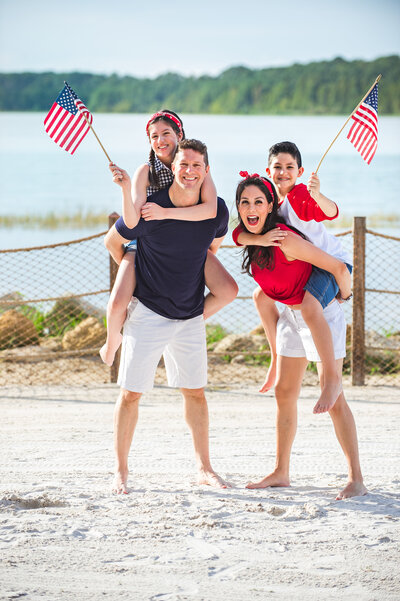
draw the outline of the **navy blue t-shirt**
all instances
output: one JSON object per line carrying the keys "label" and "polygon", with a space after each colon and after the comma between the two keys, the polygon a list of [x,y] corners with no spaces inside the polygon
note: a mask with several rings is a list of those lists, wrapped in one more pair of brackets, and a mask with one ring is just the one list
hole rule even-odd
{"label": "navy blue t-shirt", "polygon": [[[126,226],[121,216],[115,225],[119,234],[126,239],[137,239],[137,248],[135,264],[137,282],[134,294],[143,304],[158,314],[171,319],[188,319],[203,314],[205,280],[204,279],[204,266],[208,249],[214,239],[224,236],[228,229],[229,212],[224,201],[218,197],[218,209],[216,218],[199,221],[159,220],[145,221],[142,217],[136,227],[131,229]],[[164,189],[150,196],[147,200],[166,208],[174,208],[169,196],[169,189]]]}

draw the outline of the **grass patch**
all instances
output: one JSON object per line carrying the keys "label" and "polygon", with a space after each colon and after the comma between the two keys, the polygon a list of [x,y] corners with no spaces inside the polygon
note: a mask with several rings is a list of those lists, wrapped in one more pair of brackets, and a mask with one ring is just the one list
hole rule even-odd
{"label": "grass patch", "polygon": [[39,310],[35,307],[26,305],[22,305],[19,309],[19,313],[20,312],[32,322],[39,336],[45,336],[45,328],[44,324],[45,320],[45,314]]}
{"label": "grass patch", "polygon": [[105,213],[95,213],[90,211],[86,213],[77,212],[73,214],[60,214],[50,213],[43,215],[6,215],[0,216],[0,227],[8,228],[17,227],[43,229],[47,229],[78,228],[97,227],[108,228],[108,215]]}
{"label": "grass patch", "polygon": [[228,331],[219,324],[206,324],[206,333],[207,349],[211,349],[215,344],[224,338],[228,335]]}
{"label": "grass patch", "polygon": [[[78,299],[73,298],[58,299],[50,311],[46,312],[42,311],[39,307],[24,303],[23,295],[18,292],[13,292],[13,304],[9,307],[20,313],[30,320],[33,324],[37,333],[41,337],[61,337],[69,330],[75,328],[78,324],[89,316],[88,312],[84,310]],[[8,309],[1,309],[0,314],[4,313]],[[105,323],[105,317],[102,322]]]}

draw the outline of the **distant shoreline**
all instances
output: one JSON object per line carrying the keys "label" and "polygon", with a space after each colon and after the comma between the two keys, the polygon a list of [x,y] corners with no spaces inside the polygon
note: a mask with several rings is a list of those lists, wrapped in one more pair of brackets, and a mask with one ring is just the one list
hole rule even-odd
{"label": "distant shoreline", "polygon": [[65,79],[91,111],[109,113],[151,113],[166,105],[179,113],[193,114],[266,115],[349,115],[380,73],[383,79],[379,85],[379,115],[400,115],[400,55],[383,56],[371,61],[357,60],[347,61],[340,57],[330,60],[280,67],[253,69],[242,66],[233,66],[216,76],[204,75],[197,77],[166,73],[152,79],[129,76],[109,75],[76,72],[62,73],[46,72],[0,73],[0,89],[7,91],[0,95],[0,111],[48,111],[60,92]]}
{"label": "distant shoreline", "polygon": [[[39,214],[23,215],[0,215],[0,228],[12,229],[13,228],[57,230],[68,228],[81,229],[96,227],[103,229],[108,223],[108,214],[104,212],[97,213],[91,212],[84,214],[77,212],[72,214],[58,214],[50,213],[43,215]],[[377,214],[367,215],[367,227],[394,228],[400,228],[400,214],[383,214]],[[326,226],[333,229],[348,228],[352,226],[354,216],[343,214],[340,217],[332,222],[327,222]]]}

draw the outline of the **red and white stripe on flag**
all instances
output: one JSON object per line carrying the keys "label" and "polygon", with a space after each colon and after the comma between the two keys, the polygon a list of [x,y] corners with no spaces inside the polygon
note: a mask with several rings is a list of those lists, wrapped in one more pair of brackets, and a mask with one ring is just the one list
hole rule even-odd
{"label": "red and white stripe on flag", "polygon": [[376,110],[370,105],[364,102],[363,101],[352,117],[353,123],[348,133],[347,137],[368,164],[370,163],[377,149],[378,133],[378,115]]}
{"label": "red and white stripe on flag", "polygon": [[86,107],[69,87],[65,86],[57,99],[53,104],[49,112],[44,121],[45,129],[48,134],[54,141],[58,145],[72,155],[87,134],[90,128],[89,124],[93,123],[93,117]]}

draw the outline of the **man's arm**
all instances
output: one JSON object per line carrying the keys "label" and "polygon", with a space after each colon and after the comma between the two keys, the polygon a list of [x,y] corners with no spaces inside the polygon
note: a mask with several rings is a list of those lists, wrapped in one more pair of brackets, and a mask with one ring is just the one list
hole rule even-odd
{"label": "man's arm", "polygon": [[223,236],[219,238],[214,238],[214,239],[209,248],[210,251],[214,254],[216,254],[225,237],[226,236]]}
{"label": "man's arm", "polygon": [[116,263],[119,265],[124,255],[124,244],[130,241],[122,237],[117,231],[114,224],[110,229],[106,235],[104,239],[104,243],[107,249]]}

